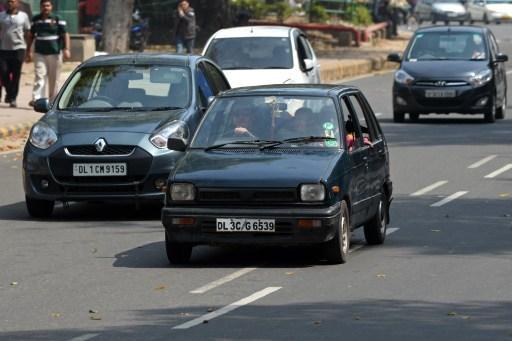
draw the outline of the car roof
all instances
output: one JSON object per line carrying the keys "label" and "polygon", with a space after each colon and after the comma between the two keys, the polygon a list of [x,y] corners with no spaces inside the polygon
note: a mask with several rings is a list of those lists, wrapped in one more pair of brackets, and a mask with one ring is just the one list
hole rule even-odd
{"label": "car roof", "polygon": [[222,92],[218,97],[247,96],[269,95],[278,96],[294,95],[311,96],[331,96],[342,91],[351,90],[355,90],[359,91],[359,89],[353,86],[347,85],[321,84],[277,84],[275,85],[266,85],[236,88]]}
{"label": "car roof", "polygon": [[424,27],[419,29],[415,32],[416,34],[420,33],[433,32],[469,32],[482,33],[487,30],[485,27],[479,26],[463,26],[465,25],[458,26],[443,25],[439,26],[434,26]]}
{"label": "car roof", "polygon": [[199,58],[204,58],[204,57],[193,55],[183,55],[167,53],[129,53],[123,54],[104,55],[91,58],[82,63],[81,67],[108,65],[116,65],[133,64],[137,65],[152,64],[163,64],[187,67],[195,62]]}
{"label": "car roof", "polygon": [[237,27],[222,29],[218,31],[214,34],[214,39],[223,38],[228,38],[251,37],[289,37],[290,31],[294,29],[290,27],[280,26],[244,26],[240,27]]}

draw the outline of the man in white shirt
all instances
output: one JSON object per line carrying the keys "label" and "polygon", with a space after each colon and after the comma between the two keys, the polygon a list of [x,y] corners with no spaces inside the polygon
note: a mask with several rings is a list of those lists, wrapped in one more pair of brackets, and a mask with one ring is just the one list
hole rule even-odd
{"label": "man in white shirt", "polygon": [[21,72],[27,46],[26,41],[27,34],[30,30],[30,19],[26,13],[18,9],[19,5],[19,0],[7,0],[7,10],[0,13],[0,69],[2,82],[6,90],[5,102],[10,104],[10,107],[17,107],[16,100],[18,95]]}

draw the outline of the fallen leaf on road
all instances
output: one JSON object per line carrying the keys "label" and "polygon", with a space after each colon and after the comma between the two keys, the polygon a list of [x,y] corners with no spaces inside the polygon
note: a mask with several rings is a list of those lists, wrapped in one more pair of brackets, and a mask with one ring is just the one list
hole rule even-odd
{"label": "fallen leaf on road", "polygon": [[314,325],[319,325],[323,322],[319,321],[314,321],[314,323],[313,321]]}
{"label": "fallen leaf on road", "polygon": [[20,283],[16,282],[11,282],[10,285],[12,286],[16,286]]}
{"label": "fallen leaf on road", "polygon": [[98,311],[91,309],[89,310],[89,314],[97,314],[98,312]]}
{"label": "fallen leaf on road", "polygon": [[102,320],[102,318],[98,316],[92,315],[90,316],[90,320]]}
{"label": "fallen leaf on road", "polygon": [[460,317],[463,319],[466,320],[470,319],[470,316],[465,315]]}
{"label": "fallen leaf on road", "polygon": [[432,229],[431,232],[441,232],[441,230],[437,229]]}
{"label": "fallen leaf on road", "polygon": [[500,196],[499,197],[505,198],[503,197],[509,197],[510,195],[510,193],[502,193],[498,195]]}
{"label": "fallen leaf on road", "polygon": [[361,320],[361,317],[359,316],[354,316],[353,319],[356,320]]}
{"label": "fallen leaf on road", "polygon": [[90,251],[94,254],[97,253],[98,249],[96,248],[94,248]]}
{"label": "fallen leaf on road", "polygon": [[448,312],[447,315],[450,316],[456,316],[459,315],[455,312]]}
{"label": "fallen leaf on road", "polygon": [[53,312],[55,313],[51,313],[51,316],[54,318],[60,318],[62,316],[61,313]]}
{"label": "fallen leaf on road", "polygon": [[377,274],[376,277],[381,278],[385,278],[386,276],[386,274],[384,274],[380,273],[382,274]]}
{"label": "fallen leaf on road", "polygon": [[286,275],[290,275],[288,276],[293,275],[294,275],[294,272],[286,272]]}
{"label": "fallen leaf on road", "polygon": [[165,290],[167,287],[164,285],[162,285],[157,287],[153,290],[158,291]]}

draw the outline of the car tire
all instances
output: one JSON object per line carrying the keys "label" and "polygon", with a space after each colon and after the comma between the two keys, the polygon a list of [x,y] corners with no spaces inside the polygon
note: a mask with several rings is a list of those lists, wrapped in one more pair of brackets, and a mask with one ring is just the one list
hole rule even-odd
{"label": "car tire", "polygon": [[341,264],[346,263],[348,257],[348,253],[350,245],[350,228],[349,211],[346,202],[342,200],[341,205],[341,211],[339,224],[336,231],[334,238],[325,244],[325,256],[328,262],[332,264]]}
{"label": "car tire", "polygon": [[401,123],[404,122],[405,116],[406,115],[402,112],[394,111],[393,114],[393,121],[397,123]]}
{"label": "car tire", "polygon": [[409,116],[411,121],[416,122],[419,120],[419,115],[420,117],[419,113],[410,113]]}
{"label": "car tire", "polygon": [[464,25],[465,21],[464,20],[460,20],[462,21],[459,21],[459,23],[461,26]]}
{"label": "car tire", "polygon": [[498,108],[496,110],[496,119],[504,119],[506,115],[507,101],[506,97],[505,97],[502,102],[502,105]]}
{"label": "car tire", "polygon": [[383,243],[385,239],[386,235],[387,225],[387,202],[385,194],[381,194],[379,200],[377,211],[370,221],[364,225],[364,233],[367,244],[372,245],[378,245]]}
{"label": "car tire", "polygon": [[445,19],[444,24],[448,26],[450,23],[450,21],[446,20]]}
{"label": "car tire", "polygon": [[53,212],[54,206],[54,201],[36,199],[32,198],[26,196],[25,199],[27,210],[30,216],[34,218],[47,218],[51,216]]}
{"label": "car tire", "polygon": [[169,263],[178,265],[183,264],[187,264],[190,260],[192,252],[192,245],[189,244],[170,241],[166,231],[165,236],[165,240],[166,252]]}
{"label": "car tire", "polygon": [[496,119],[496,100],[494,96],[492,99],[491,106],[491,108],[486,112],[484,114],[484,121],[487,123],[494,123]]}
{"label": "car tire", "polygon": [[471,13],[468,18],[469,24],[473,25],[475,21],[474,20],[471,15]]}

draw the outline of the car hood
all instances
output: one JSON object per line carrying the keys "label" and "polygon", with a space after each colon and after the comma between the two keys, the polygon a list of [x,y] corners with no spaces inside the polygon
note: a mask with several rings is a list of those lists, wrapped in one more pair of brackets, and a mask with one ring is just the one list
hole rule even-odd
{"label": "car hood", "polygon": [[100,132],[106,131],[115,132],[152,133],[156,129],[167,122],[179,119],[183,116],[186,110],[181,109],[177,110],[148,112],[109,112],[105,113],[91,112],[53,112],[48,114],[46,120],[54,122],[60,134],[83,132],[91,132],[95,131]]}
{"label": "car hood", "polygon": [[296,83],[303,83],[297,79],[297,72],[292,69],[257,69],[253,70],[223,70],[232,88],[247,86],[253,86],[271,84]]}
{"label": "car hood", "polygon": [[429,79],[434,80],[438,79],[443,80],[466,80],[477,73],[488,68],[488,61],[461,61],[459,60],[455,61],[437,60],[435,61],[429,61],[403,62],[401,68],[403,70],[412,76],[416,80]]}
{"label": "car hood", "polygon": [[296,187],[302,183],[317,183],[329,177],[337,159],[341,157],[341,150],[313,151],[298,150],[290,151],[283,151],[275,150],[261,151],[257,150],[246,152],[235,152],[218,150],[206,152],[202,150],[190,150],[180,161],[174,174],[174,182],[188,182],[200,187],[275,187],[287,188]]}
{"label": "car hood", "polygon": [[512,16],[512,4],[510,3],[502,3],[500,4],[487,4],[486,7],[490,11],[508,15],[511,16]]}
{"label": "car hood", "polygon": [[466,11],[465,7],[460,3],[434,3],[432,7],[432,9],[440,12],[450,12],[461,13],[465,13]]}

